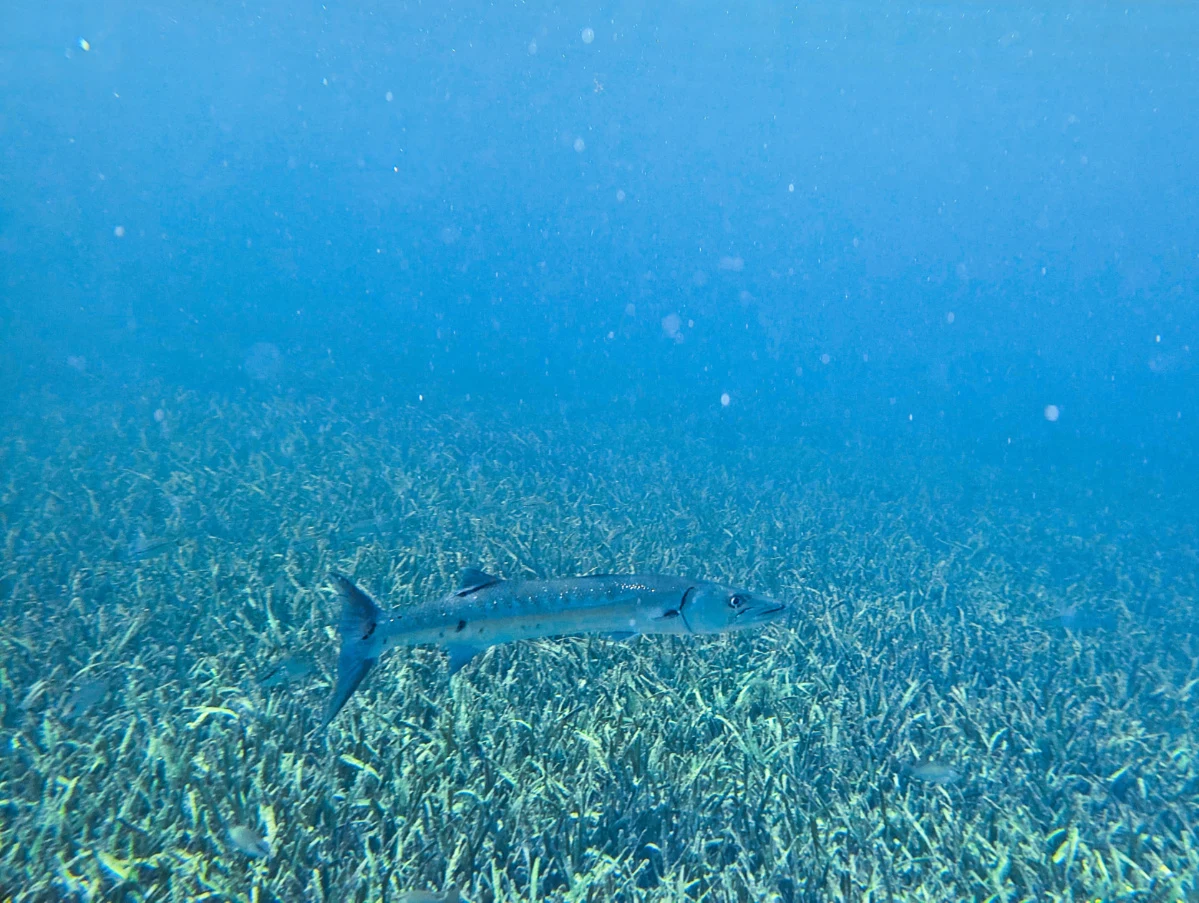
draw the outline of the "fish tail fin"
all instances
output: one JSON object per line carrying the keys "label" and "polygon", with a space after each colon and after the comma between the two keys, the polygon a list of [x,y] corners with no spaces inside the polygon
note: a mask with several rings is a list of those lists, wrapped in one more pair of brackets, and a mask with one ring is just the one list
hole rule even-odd
{"label": "fish tail fin", "polygon": [[342,610],[339,623],[341,645],[337,665],[336,685],[330,699],[322,727],[327,727],[352,695],[376,661],[381,650],[376,631],[382,612],[374,601],[345,576],[335,572],[330,576],[342,600]]}

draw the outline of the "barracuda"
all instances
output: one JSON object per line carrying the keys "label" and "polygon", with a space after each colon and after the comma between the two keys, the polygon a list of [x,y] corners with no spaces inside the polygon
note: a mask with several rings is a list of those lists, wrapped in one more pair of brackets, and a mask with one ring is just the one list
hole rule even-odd
{"label": "barracuda", "polygon": [[323,724],[328,725],[347,702],[382,653],[396,646],[435,644],[447,649],[451,675],[489,646],[518,640],[582,634],[604,635],[619,639],[641,634],[712,634],[760,626],[781,618],[787,607],[767,596],[715,583],[662,575],[598,575],[549,580],[507,581],[474,568],[463,571],[456,590],[444,597],[389,616],[345,576],[335,573],[330,576],[343,602],[339,627],[341,642],[336,683]]}

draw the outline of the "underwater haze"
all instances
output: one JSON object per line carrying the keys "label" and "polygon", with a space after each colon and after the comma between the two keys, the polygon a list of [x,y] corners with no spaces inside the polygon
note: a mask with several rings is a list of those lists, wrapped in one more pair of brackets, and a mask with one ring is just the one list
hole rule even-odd
{"label": "underwater haze", "polygon": [[[157,3],[6,0],[0,24],[0,900],[468,901],[1199,901],[1199,577],[1199,6],[1193,4],[543,3]],[[457,673],[436,646],[390,652],[330,726],[322,723],[336,677],[339,606],[329,575],[345,573],[398,619],[459,587],[459,570],[478,567],[509,580],[653,573],[747,588],[787,604],[788,621],[718,636],[570,636],[494,644]]]}

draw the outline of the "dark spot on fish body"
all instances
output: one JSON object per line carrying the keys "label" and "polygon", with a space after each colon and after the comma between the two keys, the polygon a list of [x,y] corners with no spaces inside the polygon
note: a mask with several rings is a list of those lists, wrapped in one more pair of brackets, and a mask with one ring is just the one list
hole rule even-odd
{"label": "dark spot on fish body", "polygon": [[466,620],[460,619],[457,624],[456,628],[456,632],[462,632],[466,628],[467,624]]}

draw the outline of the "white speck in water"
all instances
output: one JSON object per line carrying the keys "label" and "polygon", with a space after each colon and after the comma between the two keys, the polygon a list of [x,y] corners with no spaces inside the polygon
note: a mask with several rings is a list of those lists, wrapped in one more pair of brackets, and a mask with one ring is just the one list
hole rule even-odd
{"label": "white speck in water", "polygon": [[90,50],[90,43],[86,39],[82,37],[78,39],[78,45],[80,49],[86,52]]}
{"label": "white speck in water", "polygon": [[124,237],[126,231],[124,225],[119,225],[114,228],[113,233],[115,237],[120,238]]}
{"label": "white speck in water", "polygon": [[723,407],[728,407],[731,403],[731,399],[729,393],[725,392],[720,397],[720,402]]}
{"label": "white speck in water", "polygon": [[1056,422],[1060,416],[1060,410],[1057,405],[1050,404],[1045,407],[1044,414],[1045,419],[1050,422]]}
{"label": "white speck in water", "polygon": [[536,41],[530,41],[527,46],[527,50],[529,55],[536,55],[537,51],[537,45]]}
{"label": "white speck in water", "polygon": [[946,323],[950,324],[954,323],[955,319],[955,313],[952,311],[946,313]]}
{"label": "white speck in water", "polygon": [[589,27],[586,27],[582,30],[581,37],[584,44],[590,44],[594,41],[595,35],[593,29]]}
{"label": "white speck in water", "polygon": [[580,137],[576,137],[573,143],[573,147],[575,151],[581,153],[585,148],[585,144],[584,140]]}
{"label": "white speck in water", "polygon": [[161,408],[157,408],[154,412],[153,416],[155,421],[160,424],[164,422],[165,418],[165,411]]}
{"label": "white speck in water", "polygon": [[392,91],[387,91],[385,95],[385,100],[389,103],[394,100],[394,95]]}
{"label": "white speck in water", "polygon": [[831,362],[831,356],[827,353],[823,353],[820,358],[821,363],[826,365]]}
{"label": "white speck in water", "polygon": [[789,183],[788,188],[788,192],[790,193],[794,193],[795,188],[794,183]]}
{"label": "white speck in water", "polygon": [[626,192],[622,189],[618,189],[616,193],[616,198],[618,202],[623,202],[626,198]]}
{"label": "white speck in water", "polygon": [[663,334],[677,342],[683,341],[683,337],[680,330],[682,324],[681,317],[676,313],[671,313],[662,318],[661,323]]}

